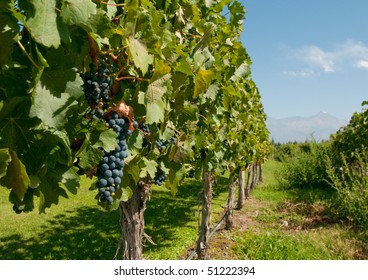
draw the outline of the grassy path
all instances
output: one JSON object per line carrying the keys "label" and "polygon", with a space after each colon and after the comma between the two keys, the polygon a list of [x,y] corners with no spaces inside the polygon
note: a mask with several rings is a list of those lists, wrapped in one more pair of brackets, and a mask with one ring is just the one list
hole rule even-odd
{"label": "grassy path", "polygon": [[332,194],[328,191],[302,190],[290,190],[280,189],[275,179],[275,173],[279,166],[278,162],[270,161],[265,164],[265,183],[256,187],[248,200],[243,210],[235,212],[235,227],[231,232],[223,230],[216,235],[211,242],[211,259],[253,259],[286,260],[301,259],[308,260],[331,259],[368,259],[368,249],[366,237],[360,235],[345,223],[333,219],[329,212],[328,201]]}
{"label": "grassy path", "polygon": [[[256,187],[247,201],[243,210],[235,212],[235,228],[230,232],[223,230],[215,233],[210,241],[211,258],[216,259],[368,259],[367,239],[355,232],[346,225],[329,217],[327,199],[330,194],[325,192],[280,190],[273,175],[280,165],[276,162],[268,161],[264,169],[265,183]],[[113,259],[120,234],[118,211],[107,213],[98,207],[94,199],[95,192],[88,189],[91,182],[85,178],[77,196],[71,195],[69,199],[61,199],[58,205],[47,210],[46,214],[39,215],[36,211],[31,213],[16,215],[7,200],[8,190],[0,187],[0,259]],[[146,232],[157,245],[145,242],[144,255],[145,259],[173,259],[184,258],[197,239],[198,219],[198,196],[201,189],[201,182],[188,178],[180,188],[176,196],[172,196],[169,190],[162,187],[153,187],[146,213]],[[212,225],[215,225],[222,215],[227,198],[228,182],[227,178],[219,178],[218,183],[214,190]]]}

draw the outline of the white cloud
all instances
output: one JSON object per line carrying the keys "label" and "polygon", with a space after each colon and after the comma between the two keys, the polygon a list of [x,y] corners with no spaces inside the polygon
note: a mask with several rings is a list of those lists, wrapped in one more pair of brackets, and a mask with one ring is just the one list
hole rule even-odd
{"label": "white cloud", "polygon": [[320,73],[318,72],[331,73],[350,67],[355,67],[363,69],[368,69],[368,46],[361,42],[348,40],[335,46],[334,48],[327,50],[315,45],[303,46],[297,49],[291,50],[291,56],[303,64],[299,66],[302,70],[284,72],[289,74],[294,73],[301,77],[306,77],[315,76]]}
{"label": "white cloud", "polygon": [[302,60],[307,63],[310,67],[315,68],[315,67],[319,68],[322,68],[324,72],[334,72],[335,70],[335,58],[333,53],[331,53],[327,52],[316,46],[306,46],[298,50],[297,55]]}
{"label": "white cloud", "polygon": [[368,71],[368,60],[361,60],[357,62],[355,66],[359,68],[367,69]]}
{"label": "white cloud", "polygon": [[295,71],[285,71],[282,73],[290,77],[299,77],[306,78],[320,76],[320,73],[315,71],[311,69],[301,69],[303,70]]}

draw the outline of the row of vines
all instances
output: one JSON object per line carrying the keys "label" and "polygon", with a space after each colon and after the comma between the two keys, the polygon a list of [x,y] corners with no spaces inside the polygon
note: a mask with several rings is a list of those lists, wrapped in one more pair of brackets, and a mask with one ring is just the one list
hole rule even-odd
{"label": "row of vines", "polygon": [[203,198],[202,222],[197,251],[200,258],[205,258],[211,209],[212,178],[227,171],[232,183],[250,166],[260,166],[268,153],[269,145],[264,113],[259,92],[251,77],[250,69],[251,61],[240,40],[245,10],[238,1],[224,0],[195,1],[191,0],[154,1],[138,0],[95,1],[89,0],[5,0],[0,3],[0,152],[0,184],[10,190],[9,200],[17,213],[33,211],[35,207],[35,196],[39,197],[38,211],[42,212],[59,202],[59,197],[77,193],[81,174],[96,178],[96,201],[103,208],[121,211],[122,249],[124,259],[141,259],[144,234],[144,213],[151,186],[155,184],[163,185],[175,193],[181,182],[188,174],[203,181]]}

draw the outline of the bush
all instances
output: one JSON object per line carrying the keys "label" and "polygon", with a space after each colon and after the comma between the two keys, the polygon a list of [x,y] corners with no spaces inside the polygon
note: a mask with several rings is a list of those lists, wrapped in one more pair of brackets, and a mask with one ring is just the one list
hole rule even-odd
{"label": "bush", "polygon": [[327,143],[305,142],[307,143],[288,145],[288,154],[283,159],[283,165],[276,177],[282,187],[289,188],[302,188],[325,187],[329,187],[330,185],[328,179],[326,167],[326,158],[328,158],[329,150],[329,144]]}
{"label": "bush", "polygon": [[355,152],[354,157],[357,159],[355,163],[348,163],[344,155],[341,156],[341,166],[336,167],[332,165],[332,161],[328,161],[328,167],[327,171],[329,177],[332,182],[332,186],[337,190],[337,199],[335,200],[334,207],[337,215],[341,218],[347,219],[355,224],[366,227],[368,226],[368,151],[363,149],[359,152]]}

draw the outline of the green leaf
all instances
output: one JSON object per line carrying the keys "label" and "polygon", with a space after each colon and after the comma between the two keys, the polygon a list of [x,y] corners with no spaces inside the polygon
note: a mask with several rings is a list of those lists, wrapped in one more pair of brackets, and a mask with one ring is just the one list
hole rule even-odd
{"label": "green leaf", "polygon": [[18,39],[18,28],[17,21],[13,18],[12,18],[7,15],[0,12],[0,43],[1,41],[0,48],[0,65],[4,64],[8,61],[11,56],[13,49],[14,44]]}
{"label": "green leaf", "polygon": [[213,5],[217,3],[217,1],[215,0],[205,0],[206,7],[209,8]]}
{"label": "green leaf", "polygon": [[[53,168],[47,167],[46,172],[44,176],[40,176],[40,183],[38,189],[40,192],[40,196],[39,209],[40,213],[44,213],[46,208],[50,208],[52,204],[59,204],[59,197],[61,196],[68,199],[68,196],[65,189],[61,187],[61,183],[63,179],[64,173],[68,173],[68,167],[62,165],[58,165]],[[64,175],[67,177],[69,175]]]}
{"label": "green leaf", "polygon": [[156,123],[164,121],[165,106],[165,102],[163,100],[163,96],[169,91],[171,80],[170,81],[171,75],[166,73],[165,75],[149,84],[145,96],[145,100],[147,112],[147,116],[146,121],[149,124]]}
{"label": "green leaf", "polygon": [[91,137],[90,140],[93,148],[102,148],[106,151],[108,152],[115,149],[117,145],[116,140],[117,136],[116,131],[115,133],[113,129],[108,129],[104,131],[99,133],[96,131],[92,131]]}
{"label": "green leaf", "polygon": [[194,96],[195,97],[197,97],[207,91],[208,88],[214,75],[213,71],[209,70],[205,70],[199,69],[195,77]]}
{"label": "green leaf", "polygon": [[69,25],[76,25],[80,26],[83,25],[87,25],[88,27],[88,21],[89,19],[92,15],[97,13],[96,5],[90,0],[64,0],[63,6],[62,6],[60,15],[63,19],[64,22]]}
{"label": "green leaf", "polygon": [[179,72],[183,73],[189,76],[192,76],[193,74],[192,66],[191,65],[185,58],[181,58],[176,64],[175,66],[175,70]]}
{"label": "green leaf", "polygon": [[145,178],[147,176],[147,172],[149,174],[151,178],[154,178],[156,173],[158,164],[157,163],[155,160],[150,160],[146,158],[143,158],[143,163],[144,163],[141,167],[141,171],[140,176],[141,178]]}
{"label": "green leaf", "polygon": [[7,168],[6,175],[1,179],[1,183],[8,188],[13,190],[19,199],[22,200],[27,190],[31,183],[30,178],[29,178],[24,165],[19,159],[15,151],[10,150],[9,153],[11,157],[11,160]]}
{"label": "green leaf", "polygon": [[129,53],[132,60],[135,66],[141,70],[143,75],[147,73],[149,65],[153,63],[153,56],[149,54],[145,46],[138,40],[132,37],[127,39],[127,44],[129,48]]}
{"label": "green leaf", "polygon": [[122,193],[121,200],[123,201],[127,201],[131,198],[133,194],[133,190],[129,187],[126,187],[122,188]]}
{"label": "green leaf", "polygon": [[9,149],[0,149],[0,179],[4,176],[6,175],[8,166],[11,161],[11,156],[9,152]]}
{"label": "green leaf", "polygon": [[244,62],[237,68],[234,74],[230,79],[230,80],[234,82],[243,77],[245,77],[249,75],[250,71],[250,65],[246,62]]}
{"label": "green leaf", "polygon": [[[107,16],[110,18],[114,17],[117,11],[117,7],[113,5],[108,5],[106,6],[107,12]],[[107,3],[112,4],[116,4],[115,1],[116,0],[108,0]]]}
{"label": "green leaf", "polygon": [[151,103],[147,104],[147,108],[146,121],[147,124],[158,123],[163,122],[164,120],[165,103],[163,101],[159,100],[158,99],[155,103]]}
{"label": "green leaf", "polygon": [[124,174],[129,174],[132,178],[134,180],[135,184],[139,182],[140,178],[140,167],[141,158],[137,156],[135,157],[125,165],[124,170],[123,169]]}
{"label": "green leaf", "polygon": [[143,139],[143,138],[139,130],[135,129],[132,134],[128,139],[128,147],[134,147],[138,149],[142,149]]}
{"label": "green leaf", "polygon": [[219,89],[218,85],[217,84],[213,84],[209,86],[204,96],[205,97],[213,101],[215,101],[216,100]]}
{"label": "green leaf", "polygon": [[129,0],[131,1],[126,1],[125,9],[124,10],[127,16],[126,15],[126,20],[125,31],[128,36],[134,35],[135,33],[137,21],[138,15],[137,17],[138,11],[139,1],[137,0]]}
{"label": "green leaf", "polygon": [[0,101],[0,147],[4,148],[5,147],[10,148],[15,151],[27,149],[31,135],[28,135],[29,129],[39,123],[38,119],[33,119],[28,116],[31,103],[30,98],[24,97],[14,97],[4,101]]}
{"label": "green leaf", "polygon": [[55,8],[56,6],[56,0],[33,0],[32,3],[34,7],[34,15],[29,18],[26,22],[26,26],[35,40],[46,47],[53,47],[58,48],[61,42],[60,34],[59,34],[57,22],[57,16]]}
{"label": "green leaf", "polygon": [[[30,116],[33,117],[39,117],[45,125],[61,130],[67,123],[67,119],[70,115],[70,111],[73,107],[77,108],[78,104],[75,97],[79,97],[79,90],[80,81],[76,80],[75,82],[67,82],[70,89],[66,89],[68,92],[61,93],[57,94],[58,93],[53,94],[49,89],[40,82],[37,83],[33,93],[33,106],[31,107]],[[74,95],[76,91],[72,89],[77,89],[78,95],[76,96]]]}
{"label": "green leaf", "polygon": [[61,183],[73,194],[77,194],[77,190],[79,186],[80,176],[76,173],[78,172],[78,168],[74,166],[71,166],[62,176],[62,178]]}
{"label": "green leaf", "polygon": [[91,145],[87,145],[85,149],[80,153],[79,157],[79,161],[78,165],[83,169],[84,169],[88,170],[93,168],[100,162],[104,155],[104,153],[101,149],[97,148],[93,148]]}
{"label": "green leaf", "polygon": [[149,103],[153,103],[162,99],[163,95],[168,92],[168,89],[170,85],[171,79],[170,81],[171,75],[169,74],[165,74],[165,75],[158,79],[151,82],[148,86],[146,93],[146,102]]}

